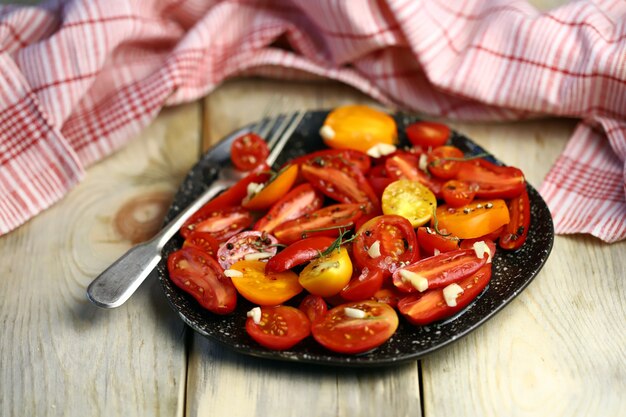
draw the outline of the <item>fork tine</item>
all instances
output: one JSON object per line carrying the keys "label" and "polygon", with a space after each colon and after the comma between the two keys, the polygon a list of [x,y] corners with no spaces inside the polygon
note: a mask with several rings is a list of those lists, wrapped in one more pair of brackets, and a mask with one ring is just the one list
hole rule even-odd
{"label": "fork tine", "polygon": [[305,111],[298,111],[288,115],[285,115],[281,124],[276,130],[268,141],[268,145],[271,150],[270,154],[267,159],[267,165],[272,166],[283,149],[285,145],[293,133],[300,123],[306,113]]}

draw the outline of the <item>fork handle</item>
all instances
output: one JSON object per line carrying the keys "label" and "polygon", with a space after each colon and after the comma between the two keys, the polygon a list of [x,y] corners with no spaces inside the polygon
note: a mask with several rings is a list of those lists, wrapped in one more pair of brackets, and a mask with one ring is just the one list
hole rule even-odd
{"label": "fork handle", "polygon": [[102,308],[112,308],[120,306],[130,297],[154,269],[162,258],[161,251],[164,246],[176,233],[189,217],[228,186],[224,181],[217,178],[205,192],[179,214],[150,240],[134,247],[129,250],[90,283],[87,289],[87,295],[90,301]]}

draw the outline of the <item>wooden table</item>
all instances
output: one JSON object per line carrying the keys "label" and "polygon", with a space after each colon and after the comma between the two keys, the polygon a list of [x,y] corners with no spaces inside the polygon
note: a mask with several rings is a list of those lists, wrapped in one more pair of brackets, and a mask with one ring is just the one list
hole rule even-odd
{"label": "wooden table", "polygon": [[[88,169],[86,179],[58,204],[0,240],[0,319],[3,331],[0,341],[0,416],[230,416],[528,416],[620,416],[626,412],[626,255],[626,242],[608,245],[588,236],[557,236],[550,259],[531,285],[505,309],[472,334],[422,360],[395,367],[379,369],[341,369],[278,363],[242,356],[204,338],[185,327],[167,303],[156,279],[151,278],[129,302],[116,310],[100,310],[87,301],[84,290],[93,278],[132,245],[155,232],[178,184],[203,150],[234,128],[260,117],[268,106],[315,109],[369,100],[349,87],[327,82],[305,83],[246,79],[227,82],[204,100],[163,111],[157,120],[122,150]],[[543,120],[527,122],[494,124],[450,123],[509,164],[521,167],[532,185],[538,186],[566,142],[576,123],[571,120]]]}

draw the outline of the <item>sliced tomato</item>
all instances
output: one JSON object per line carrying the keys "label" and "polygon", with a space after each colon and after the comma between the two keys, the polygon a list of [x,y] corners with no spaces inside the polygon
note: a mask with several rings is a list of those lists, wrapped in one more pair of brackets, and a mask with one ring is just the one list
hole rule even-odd
{"label": "sliced tomato", "polygon": [[437,199],[433,192],[426,186],[420,182],[406,179],[400,179],[390,184],[383,193],[382,198],[382,210],[385,215],[398,215],[407,219],[413,227],[418,227],[424,225],[430,220],[437,205]]}
{"label": "sliced tomato", "polygon": [[192,246],[203,251],[211,256],[216,259],[217,255],[219,242],[213,237],[212,233],[196,231],[189,234],[183,243],[183,247],[187,247]]}
{"label": "sliced tomato", "polygon": [[360,227],[353,242],[353,256],[356,263],[361,269],[381,270],[384,276],[389,276],[399,267],[413,263],[419,258],[419,250],[415,233],[409,221],[401,216],[393,215],[382,215],[372,219]]}
{"label": "sliced tomato", "polygon": [[298,218],[319,209],[323,206],[324,196],[307,182],[294,188],[272,206],[265,216],[258,220],[253,229],[270,233],[281,223]]}
{"label": "sliced tomato", "polygon": [[[370,301],[360,301],[340,305],[332,309],[321,319],[312,324],[312,336],[323,346],[335,352],[350,354],[365,352],[373,349],[385,343],[395,332],[399,323],[398,317],[394,309],[386,304]],[[364,313],[362,318],[355,317],[354,310]]]}
{"label": "sliced tomato", "polygon": [[421,326],[445,319],[455,314],[468,306],[484,289],[490,281],[492,268],[490,264],[487,264],[471,275],[457,282],[463,291],[456,299],[456,306],[450,306],[447,304],[443,294],[443,289],[431,290],[424,293],[410,295],[400,300],[398,304],[398,308],[401,314],[411,323],[415,325]]}
{"label": "sliced tomato", "polygon": [[506,198],[512,198],[521,194],[526,188],[526,182],[522,171],[518,168],[506,166],[500,166],[481,158],[464,162],[456,176],[456,179],[477,185],[476,197],[485,199]]}
{"label": "sliced tomato", "polygon": [[469,204],[474,199],[476,192],[476,187],[465,181],[449,180],[442,186],[442,196],[447,205],[451,207],[460,207]]}
{"label": "sliced tomato", "polygon": [[255,258],[255,260],[268,259],[275,255],[277,251],[277,239],[273,236],[263,232],[255,231],[244,231],[232,237],[218,249],[217,259],[223,269],[228,269],[232,265],[241,260]]}
{"label": "sliced tomato", "polygon": [[400,290],[408,293],[418,291],[422,292],[433,289],[445,287],[450,284],[458,281],[474,273],[484,265],[490,261],[495,252],[495,247],[492,242],[485,242],[489,247],[490,254],[484,254],[479,258],[476,251],[472,249],[465,250],[461,249],[426,258],[410,265],[396,270],[393,275],[393,283]]}
{"label": "sliced tomato", "polygon": [[349,149],[326,149],[307,154],[291,161],[291,164],[301,165],[306,164],[317,166],[339,167],[340,168],[347,165],[358,170],[365,175],[371,169],[371,157],[365,153],[357,150]]}
{"label": "sliced tomato", "polygon": [[482,241],[487,242],[492,242],[495,247],[495,243],[499,238],[499,237],[504,231],[506,226],[502,226],[502,227],[492,232],[482,236],[476,238],[466,239],[461,240],[459,247],[462,249],[472,249],[474,244],[474,243]]}
{"label": "sliced tomato", "polygon": [[195,298],[202,307],[216,314],[227,314],[233,312],[236,306],[237,298],[237,293],[231,281],[224,273],[218,262],[206,253],[194,247],[186,247],[170,254],[167,261],[169,276],[175,285]]}
{"label": "sliced tomato", "polygon": [[249,211],[238,206],[221,209],[217,209],[209,213],[206,213],[206,217],[201,221],[195,224],[190,224],[185,228],[181,229],[181,234],[186,237],[193,231],[198,231],[210,233],[218,242],[223,242],[247,228],[251,225],[253,219]]}
{"label": "sliced tomato", "polygon": [[526,240],[530,225],[530,204],[527,190],[524,190],[520,195],[512,199],[508,203],[508,207],[510,215],[510,221],[501,234],[499,241],[499,246],[508,250],[514,250],[520,248]]}
{"label": "sliced tomato", "polygon": [[419,156],[415,154],[404,153],[402,154],[398,154],[388,159],[385,164],[388,176],[395,179],[406,179],[420,182],[431,190],[438,199],[441,195],[442,187],[444,182],[440,179],[432,176],[419,168]]}
{"label": "sliced tomato", "polygon": [[437,233],[429,227],[419,227],[417,230],[417,238],[419,245],[423,252],[429,256],[434,255],[436,250],[440,253],[453,251],[459,249],[459,238],[451,235],[445,236]]}
{"label": "sliced tomato", "polygon": [[243,207],[253,210],[263,210],[269,208],[287,194],[297,179],[298,173],[298,165],[290,165],[283,169],[264,184],[261,190],[243,199],[242,204]]}
{"label": "sliced tomato", "polygon": [[290,299],[301,292],[302,288],[298,282],[298,276],[291,271],[286,271],[278,273],[265,271],[265,262],[250,260],[243,260],[237,262],[230,267],[230,271],[237,271],[242,274],[239,276],[231,275],[231,279],[238,292],[245,298],[253,303],[263,306],[269,306],[281,304]]}
{"label": "sliced tomato", "polygon": [[287,306],[276,306],[272,307],[261,307],[261,320],[256,324],[252,316],[248,318],[245,325],[246,331],[257,343],[269,349],[276,350],[285,350],[292,347],[310,335],[310,331],[311,325],[309,320],[303,312],[293,307]]}
{"label": "sliced tomato", "polygon": [[347,285],[351,278],[353,270],[352,262],[346,248],[341,247],[337,250],[333,250],[328,253],[314,259],[299,273],[299,282],[309,293],[325,297],[330,297],[337,294]]}
{"label": "sliced tomato", "polygon": [[341,290],[340,295],[342,298],[348,301],[355,301],[369,299],[374,296],[375,293],[381,289],[383,282],[383,274],[381,270],[377,269],[370,269],[366,267],[361,270],[356,272],[348,284]]}
{"label": "sliced tomato", "polygon": [[443,145],[448,141],[451,132],[449,127],[444,124],[433,122],[416,122],[406,127],[405,131],[410,142],[415,146],[421,146],[425,148],[432,147],[432,148]]}
{"label": "sliced tomato", "polygon": [[399,291],[396,287],[391,284],[385,284],[384,282],[382,288],[375,293],[371,298],[374,302],[375,301],[386,304],[392,307],[392,308],[396,308],[398,303],[400,299],[406,297],[406,293]]}
{"label": "sliced tomato", "polygon": [[303,311],[310,321],[312,323],[324,316],[328,312],[328,307],[326,301],[321,297],[317,295],[309,294],[301,301],[298,308]]}
{"label": "sliced tomato", "polygon": [[296,241],[282,250],[282,251],[268,260],[266,267],[266,271],[277,272],[281,272],[310,261],[317,257],[333,243],[335,239],[331,237],[323,236],[317,236]]}
{"label": "sliced tomato", "polygon": [[427,157],[428,165],[428,169],[431,174],[442,179],[450,179],[455,177],[461,166],[464,154],[459,148],[452,146],[440,146],[429,152]]}
{"label": "sliced tomato", "polygon": [[436,216],[439,230],[445,233],[449,233],[462,239],[470,239],[480,237],[491,233],[509,223],[510,219],[508,207],[504,201],[500,199],[492,200],[474,200],[470,204],[456,208],[445,205],[439,206],[436,210]]}
{"label": "sliced tomato", "polygon": [[340,229],[350,229],[354,227],[355,222],[362,214],[365,209],[364,205],[356,204],[335,204],[323,208],[312,213],[306,214],[300,218],[283,223],[274,229],[274,234],[281,243],[290,244],[302,239],[315,236],[326,236],[335,237],[339,236]]}
{"label": "sliced tomato", "polygon": [[249,171],[258,167],[259,165],[264,164],[269,154],[269,148],[265,140],[256,134],[251,132],[249,133],[245,133],[234,140],[231,145],[231,160],[237,169],[244,171]]}

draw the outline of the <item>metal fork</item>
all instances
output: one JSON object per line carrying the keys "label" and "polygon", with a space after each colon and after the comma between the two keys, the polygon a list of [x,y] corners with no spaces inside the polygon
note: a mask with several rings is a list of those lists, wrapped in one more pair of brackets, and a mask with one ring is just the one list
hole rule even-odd
{"label": "metal fork", "polygon": [[[110,266],[90,283],[87,289],[88,299],[98,306],[105,308],[112,308],[120,306],[131,296],[157,265],[162,257],[161,252],[164,246],[177,232],[193,213],[209,201],[244,177],[245,173],[236,170],[230,165],[219,170],[218,178],[193,202],[181,212],[156,235],[151,239],[132,248]],[[273,119],[264,119],[256,126],[252,128],[244,128],[232,133],[227,139],[253,131],[264,137],[271,133],[268,144],[271,151],[266,161],[269,166],[273,165],[278,156],[306,113],[301,111]]]}

